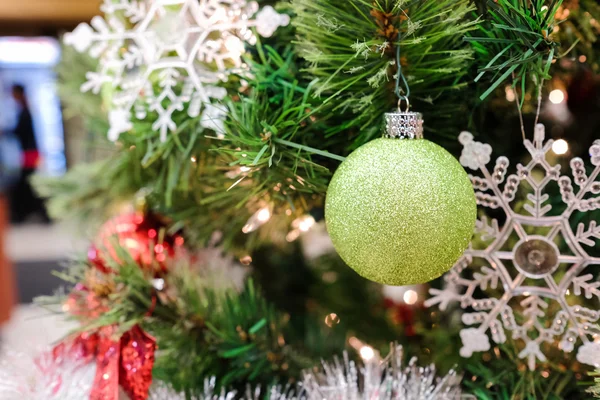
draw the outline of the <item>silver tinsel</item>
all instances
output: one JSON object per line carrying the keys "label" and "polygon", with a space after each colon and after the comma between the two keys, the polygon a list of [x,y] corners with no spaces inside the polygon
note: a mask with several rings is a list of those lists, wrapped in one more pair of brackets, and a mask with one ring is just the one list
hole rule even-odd
{"label": "silver tinsel", "polygon": [[[244,393],[222,389],[216,389],[216,378],[205,379],[202,395],[196,396],[193,400],[395,400],[452,400],[460,398],[460,380],[454,371],[441,378],[436,377],[435,367],[418,367],[415,357],[405,367],[402,362],[403,354],[402,347],[393,345],[389,355],[384,360],[372,360],[360,367],[344,353],[343,362],[338,359],[331,363],[323,362],[323,369],[316,373],[306,372],[302,382],[297,388],[293,386],[275,386],[267,390],[259,388],[247,388]],[[79,400],[88,398],[95,373],[95,366],[72,363],[65,359],[59,364],[55,363],[51,353],[46,352],[35,358],[22,354],[5,352],[0,367],[0,400],[24,399],[29,400]],[[186,400],[185,395],[157,382],[152,388],[148,400]],[[121,393],[120,400],[126,400],[127,396]]]}
{"label": "silver tinsel", "polygon": [[[261,400],[265,399],[274,400],[299,400],[294,395],[294,390],[290,387],[283,388],[279,386],[273,386],[269,391],[264,391],[259,388],[253,389],[249,387],[242,396],[235,391],[229,391],[224,389],[216,390],[216,377],[204,380],[204,389],[202,395],[193,399],[196,400]],[[186,400],[184,393],[178,393],[167,387],[160,384],[153,387],[148,400]]]}
{"label": "silver tinsel", "polygon": [[[360,367],[344,353],[343,362],[338,359],[331,363],[323,362],[323,369],[316,373],[306,371],[303,381],[297,388],[290,386],[275,386],[266,391],[259,388],[249,388],[243,393],[216,388],[216,378],[205,379],[203,395],[194,398],[194,400],[363,400],[445,400],[466,399],[470,397],[461,396],[460,379],[454,370],[444,377],[437,377],[435,366],[419,367],[416,358],[412,358],[407,366],[403,366],[403,351],[401,346],[392,345],[390,354],[384,360],[373,360]],[[159,384],[153,386],[149,400],[186,400],[185,395],[177,393],[169,388]]]}
{"label": "silver tinsel", "polygon": [[323,363],[323,371],[316,374],[306,373],[303,382],[303,397],[307,400],[452,400],[461,398],[460,381],[453,369],[448,375],[441,378],[436,377],[436,371],[434,366],[424,367],[418,367],[416,358],[411,359],[406,367],[403,366],[403,351],[401,346],[392,345],[390,353],[383,361],[375,360],[366,362],[364,366],[359,368],[354,361],[350,361],[346,352],[343,357],[343,363],[338,359],[331,363]]}

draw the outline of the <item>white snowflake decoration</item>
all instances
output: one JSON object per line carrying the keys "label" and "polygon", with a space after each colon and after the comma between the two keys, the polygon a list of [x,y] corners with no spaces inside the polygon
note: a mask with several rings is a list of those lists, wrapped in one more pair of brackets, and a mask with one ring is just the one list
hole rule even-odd
{"label": "white snowflake decoration", "polygon": [[260,10],[256,2],[247,0],[104,0],[101,9],[105,14],[104,18],[97,16],[93,18],[90,25],[82,23],[72,33],[65,35],[65,42],[80,52],[86,51],[100,62],[98,71],[86,74],[87,81],[80,89],[98,94],[104,85],[111,85],[115,91],[112,97],[112,108],[109,112],[110,131],[109,138],[115,142],[121,133],[131,130],[132,111],[139,120],[145,118],[148,109],[159,114],[152,128],[160,132],[161,140],[166,140],[167,133],[178,129],[172,117],[175,111],[183,111],[186,104],[189,117],[199,117],[203,110],[202,125],[220,132],[223,116],[222,108],[210,108],[211,99],[218,100],[225,98],[226,90],[217,85],[227,79],[231,71],[242,66],[241,56],[244,52],[245,43],[254,44],[257,40],[250,28],[255,27],[257,32],[264,37],[270,37],[278,27],[289,24],[290,19],[288,15],[278,13],[269,5]]}
{"label": "white snowflake decoration", "polygon": [[[580,339],[583,344],[577,352],[577,361],[598,367],[600,363],[600,332],[599,321],[600,282],[594,282],[588,268],[600,264],[600,258],[590,256],[582,246],[593,246],[600,237],[600,227],[593,221],[586,227],[582,222],[574,232],[569,222],[575,211],[584,212],[600,209],[600,183],[596,180],[600,172],[600,139],[590,147],[591,163],[595,168],[589,177],[586,173],[584,161],[578,157],[570,161],[573,178],[560,174],[560,165],[550,165],[546,157],[552,146],[553,140],[544,141],[544,126],[537,124],[533,141],[526,140],[524,144],[533,159],[526,165],[516,164],[517,173],[506,177],[510,161],[505,157],[499,157],[492,172],[487,169],[492,150],[490,146],[475,142],[471,134],[463,131],[458,140],[465,146],[460,161],[463,166],[480,171],[483,177],[470,175],[479,205],[504,212],[507,221],[500,227],[498,221],[482,217],[476,224],[475,239],[487,246],[480,251],[470,247],[445,278],[447,285],[444,290],[430,289],[431,298],[424,303],[428,306],[438,304],[443,311],[453,301],[459,302],[461,307],[470,310],[462,315],[463,324],[470,326],[461,331],[462,347],[460,352],[463,357],[470,357],[473,353],[491,349],[488,332],[495,343],[504,343],[507,339],[507,331],[524,345],[519,357],[527,360],[529,368],[533,370],[537,361],[546,361],[542,344],[553,345],[558,341],[558,347],[569,354]],[[564,210],[557,215],[552,211],[547,190],[550,184],[557,185],[561,193]],[[521,214],[513,204],[519,186],[528,184],[531,188]],[[580,304],[584,297],[595,304],[592,309]],[[550,305],[558,305],[556,314],[549,315]],[[468,275],[467,267],[475,261],[474,273]],[[502,293],[495,297],[489,294],[490,289]]]}

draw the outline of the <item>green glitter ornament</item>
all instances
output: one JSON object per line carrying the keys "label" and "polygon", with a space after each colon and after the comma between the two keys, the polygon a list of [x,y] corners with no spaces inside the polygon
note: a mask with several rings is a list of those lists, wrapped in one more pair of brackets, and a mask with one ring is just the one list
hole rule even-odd
{"label": "green glitter ornament", "polygon": [[456,159],[442,147],[422,138],[422,120],[420,114],[411,112],[386,113],[386,137],[374,140],[354,151],[338,168],[328,188],[325,210],[327,228],[337,251],[344,261],[363,277],[384,284],[397,286],[424,283],[440,276],[451,268],[467,247],[472,236],[476,219],[476,201],[469,177]]}

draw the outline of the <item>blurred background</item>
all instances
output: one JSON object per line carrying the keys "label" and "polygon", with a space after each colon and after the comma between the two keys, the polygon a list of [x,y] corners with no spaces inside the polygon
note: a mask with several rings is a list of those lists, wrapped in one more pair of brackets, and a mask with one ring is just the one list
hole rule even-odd
{"label": "blurred background", "polygon": [[77,117],[65,118],[57,92],[55,67],[61,61],[61,49],[58,38],[65,32],[71,30],[80,22],[89,20],[98,13],[99,0],[24,0],[20,1],[2,0],[0,4],[0,185],[3,193],[0,202],[1,235],[3,242],[2,262],[0,266],[0,320],[3,324],[1,339],[12,348],[14,342],[21,347],[45,339],[49,341],[60,337],[68,327],[60,326],[51,318],[44,317],[39,310],[28,306],[34,297],[52,293],[59,285],[59,280],[51,274],[74,252],[86,249],[84,237],[77,237],[77,230],[55,224],[49,220],[42,202],[35,196],[26,178],[36,171],[50,175],[61,175],[71,166],[77,163],[86,153],[82,143],[86,133]]}

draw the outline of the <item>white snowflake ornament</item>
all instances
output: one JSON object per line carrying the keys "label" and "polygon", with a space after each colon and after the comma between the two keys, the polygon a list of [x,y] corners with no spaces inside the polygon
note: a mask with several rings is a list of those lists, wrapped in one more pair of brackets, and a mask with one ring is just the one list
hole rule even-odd
{"label": "white snowflake ornament", "polygon": [[241,57],[245,50],[245,44],[256,44],[256,39],[251,28],[255,28],[260,35],[270,38],[278,27],[288,25],[290,21],[289,16],[277,13],[270,5],[259,10],[257,2],[248,0],[104,0],[100,10],[106,14],[104,18],[97,16],[92,19],[91,24],[82,23],[64,38],[66,44],[73,46],[78,52],[88,52],[92,57],[100,59],[98,71],[88,72],[82,90],[98,94],[104,85],[111,85],[114,89],[110,122],[109,138],[115,142],[121,133],[132,129],[131,119],[132,111],[137,119],[147,118],[147,110],[157,114],[152,128],[160,133],[161,140],[166,140],[167,134],[178,129],[172,115],[187,108],[188,116],[197,117],[214,101],[221,99],[227,94],[218,84],[227,80],[231,71],[242,66]]}
{"label": "white snowflake ornament", "polygon": [[[534,369],[537,361],[546,362],[549,348],[556,347],[569,354],[581,343],[576,357],[579,362],[595,366],[600,365],[600,310],[600,283],[594,280],[590,270],[600,264],[600,258],[588,254],[600,237],[600,228],[595,221],[572,228],[574,217],[600,208],[600,183],[596,180],[600,173],[600,141],[596,141],[590,149],[591,163],[595,167],[588,177],[583,159],[575,158],[570,161],[572,176],[562,175],[560,165],[551,165],[547,158],[554,140],[544,141],[544,126],[537,124],[533,141],[525,140],[524,144],[531,156],[529,164],[516,164],[516,173],[507,176],[510,161],[505,157],[498,158],[492,171],[487,166],[491,159],[491,147],[474,141],[471,133],[463,132],[459,139],[464,148],[460,161],[463,166],[481,172],[480,176],[470,175],[479,205],[492,210],[500,218],[489,221],[484,215],[477,221],[473,243],[454,267],[444,278],[447,284],[444,290],[430,289],[431,298],[425,302],[426,307],[438,304],[443,311],[455,300],[466,311],[462,316],[463,323],[468,326],[461,331],[462,347],[460,354],[468,358],[475,352],[490,350],[490,336],[494,343],[504,343],[509,335],[522,344],[519,357],[526,360],[530,369]],[[549,204],[551,190],[561,194],[562,204]],[[515,200],[518,189],[527,194],[524,204]]]}

